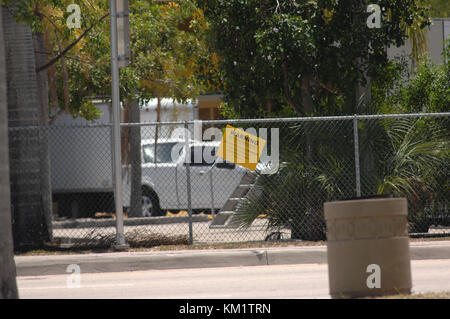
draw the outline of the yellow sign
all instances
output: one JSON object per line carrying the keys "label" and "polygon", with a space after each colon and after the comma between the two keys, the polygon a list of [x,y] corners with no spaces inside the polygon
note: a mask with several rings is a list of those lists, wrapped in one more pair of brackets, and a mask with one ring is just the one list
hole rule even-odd
{"label": "yellow sign", "polygon": [[247,168],[253,171],[255,170],[258,162],[267,141],[240,129],[227,125],[218,151],[217,156],[234,163]]}

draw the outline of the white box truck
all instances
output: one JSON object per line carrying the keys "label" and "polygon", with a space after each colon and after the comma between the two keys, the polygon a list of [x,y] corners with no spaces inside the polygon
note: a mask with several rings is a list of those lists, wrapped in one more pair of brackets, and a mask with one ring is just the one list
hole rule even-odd
{"label": "white box truck", "polygon": [[[190,173],[191,209],[196,210],[219,210],[225,205],[237,188],[241,186],[244,176],[251,171],[235,164],[216,161],[215,153],[219,144],[218,142],[198,142],[190,141],[187,151],[183,139],[158,138],[157,156],[155,160],[155,140],[153,139],[142,139],[142,181],[143,199],[142,204],[144,216],[158,216],[168,210],[175,211],[188,209],[186,159],[190,159]],[[60,217],[78,218],[83,217],[90,217],[97,212],[114,212],[114,200],[112,182],[111,145],[110,108],[108,104],[97,105],[104,112],[97,121],[89,122],[80,118],[75,119],[70,115],[61,115],[49,132],[50,142],[52,187],[53,199]],[[123,201],[125,208],[129,207],[131,190],[129,175],[130,170],[124,167],[123,182]],[[142,136],[152,135],[154,128],[143,128]],[[196,152],[201,154],[199,161],[195,156]],[[174,149],[178,150],[176,154],[172,154]],[[168,135],[160,132],[160,136]]]}

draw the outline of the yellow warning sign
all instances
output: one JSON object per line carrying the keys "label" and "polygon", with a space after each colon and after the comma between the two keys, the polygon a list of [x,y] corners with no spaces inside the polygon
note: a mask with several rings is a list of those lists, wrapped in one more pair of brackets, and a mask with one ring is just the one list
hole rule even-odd
{"label": "yellow warning sign", "polygon": [[263,139],[237,128],[227,125],[218,151],[217,156],[226,160],[247,168],[253,171],[255,170],[258,162],[267,141]]}

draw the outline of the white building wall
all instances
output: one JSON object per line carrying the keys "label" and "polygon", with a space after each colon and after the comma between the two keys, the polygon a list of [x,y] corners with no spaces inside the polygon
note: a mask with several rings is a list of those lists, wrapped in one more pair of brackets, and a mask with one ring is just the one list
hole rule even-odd
{"label": "white building wall", "polygon": [[[198,120],[198,110],[196,101],[189,101],[184,104],[175,102],[174,100],[165,98],[161,100],[161,107],[160,122],[180,122]],[[141,106],[141,123],[151,122],[152,123],[157,122],[157,99],[153,99],[145,105]],[[176,125],[165,126],[160,127],[158,131],[158,139],[170,138],[175,129],[183,126]],[[154,126],[147,126],[143,125],[141,131],[141,139],[154,139],[156,131]]]}
{"label": "white building wall", "polygon": [[[433,62],[439,64],[444,62],[442,55],[444,47],[443,41],[450,39],[450,17],[445,19],[433,19],[431,24],[428,28],[427,37],[427,45],[430,57]],[[403,55],[408,57],[411,53],[411,46],[409,41],[407,40],[404,46],[398,47],[392,46],[388,48],[388,56],[391,58],[398,57]]]}

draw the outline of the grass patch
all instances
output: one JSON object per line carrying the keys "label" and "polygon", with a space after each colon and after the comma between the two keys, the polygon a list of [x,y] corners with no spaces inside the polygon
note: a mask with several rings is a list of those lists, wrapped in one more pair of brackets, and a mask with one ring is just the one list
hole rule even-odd
{"label": "grass patch", "polygon": [[[143,233],[136,230],[125,232],[125,240],[128,245],[132,248],[146,248],[158,246],[187,245],[189,244],[189,237],[186,235],[167,235],[156,233]],[[116,240],[116,234],[97,234],[90,237],[86,237],[82,240],[89,243],[93,242],[92,243],[93,248],[111,248],[115,244]],[[81,242],[74,246],[75,250],[78,244],[80,249],[87,245]]]}
{"label": "grass patch", "polygon": [[[126,232],[126,240],[130,247],[125,251],[135,252],[158,251],[197,250],[237,249],[263,248],[319,246],[325,246],[327,241],[308,241],[294,240],[272,241],[244,242],[214,243],[202,243],[189,245],[189,237],[186,235],[172,236],[161,234],[140,233],[137,231]],[[74,254],[103,253],[116,251],[112,247],[115,242],[115,234],[104,235],[104,234],[92,233],[81,240],[69,246],[64,247],[57,243],[49,243],[41,249],[27,251],[25,252],[16,252],[16,255],[27,256]],[[439,241],[450,240],[450,236],[445,237],[429,238],[410,238],[410,242]]]}
{"label": "grass patch", "polygon": [[[80,254],[99,253],[116,252],[114,245],[116,242],[116,236],[114,233],[106,234],[94,231],[79,239],[71,243],[64,244],[57,241],[55,242],[46,243],[43,248],[39,249],[15,252],[15,255],[20,256],[60,255],[69,254]],[[136,230],[125,232],[125,239],[130,248],[126,250],[131,251],[137,249],[147,250],[153,247],[189,246],[189,237],[186,235],[167,235],[156,233],[143,233]]]}
{"label": "grass patch", "polygon": [[[241,249],[254,248],[299,247],[310,246],[318,246],[327,245],[324,241],[315,242],[305,241],[289,241],[267,242],[247,242],[225,243],[208,243],[189,245],[189,240],[188,236],[169,236],[158,234],[145,234],[134,232],[126,233],[126,241],[131,247],[125,250],[131,252],[162,251],[195,250]],[[96,234],[89,237],[85,237],[83,240],[66,247],[62,247],[56,244],[48,244],[43,249],[33,250],[25,252],[15,252],[18,256],[79,254],[117,252],[112,246],[115,242],[115,235]]]}
{"label": "grass patch", "polygon": [[154,251],[177,250],[206,250],[229,249],[235,249],[258,248],[264,248],[291,247],[317,246],[326,245],[326,242],[322,241],[317,242],[303,241],[287,241],[283,242],[242,242],[230,243],[196,244],[192,245],[160,246],[154,247],[150,249],[133,249],[133,251],[146,251],[150,250]]}
{"label": "grass patch", "polygon": [[369,299],[450,299],[450,291],[446,291],[444,292],[439,292],[425,293],[409,294],[411,295],[404,294],[385,296],[375,297]]}

